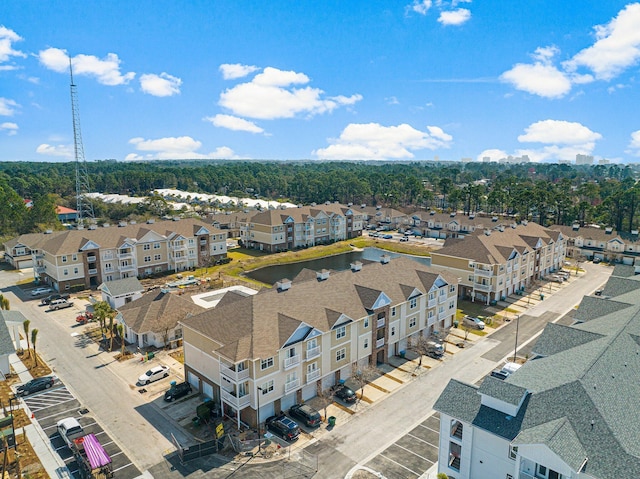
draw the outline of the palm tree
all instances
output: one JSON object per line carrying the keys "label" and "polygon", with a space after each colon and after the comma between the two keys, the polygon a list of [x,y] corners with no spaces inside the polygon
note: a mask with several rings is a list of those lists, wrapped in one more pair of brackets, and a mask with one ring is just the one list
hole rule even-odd
{"label": "palm tree", "polygon": [[28,353],[30,356],[30,350],[29,335],[30,319],[29,321],[28,319],[23,322],[23,327],[28,346]]}
{"label": "palm tree", "polygon": [[34,328],[31,332],[31,342],[33,346],[34,358],[34,365],[36,366],[38,365],[38,361],[36,351],[36,344],[38,332],[38,328]]}
{"label": "palm tree", "polygon": [[99,321],[101,329],[101,332],[104,332],[105,328],[106,319],[109,318],[115,317],[116,311],[112,309],[110,305],[105,301],[99,301],[94,304],[94,315]]}
{"label": "palm tree", "polygon": [[5,295],[0,294],[0,309],[3,310],[10,310],[10,306],[9,299],[5,297],[3,296]]}
{"label": "palm tree", "polygon": [[123,324],[119,323],[116,326],[118,333],[119,338],[120,336],[121,344],[121,356],[124,356],[125,343],[124,338],[124,328]]}
{"label": "palm tree", "polygon": [[113,351],[112,350],[113,342],[113,337],[114,323],[113,325],[114,319],[114,317],[115,316],[111,315],[108,317],[109,321],[108,331],[110,334],[110,339],[109,352]]}

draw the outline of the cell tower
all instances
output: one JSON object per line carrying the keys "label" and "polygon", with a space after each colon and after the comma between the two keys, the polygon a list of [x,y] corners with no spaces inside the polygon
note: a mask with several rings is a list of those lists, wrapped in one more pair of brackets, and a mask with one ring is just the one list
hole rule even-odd
{"label": "cell tower", "polygon": [[89,177],[84,152],[80,124],[80,120],[78,107],[77,90],[73,80],[73,71],[70,57],[70,75],[71,81],[70,85],[74,140],[74,146],[76,166],[76,196],[77,224],[80,229],[95,223],[95,217],[92,202],[88,196],[89,190]]}

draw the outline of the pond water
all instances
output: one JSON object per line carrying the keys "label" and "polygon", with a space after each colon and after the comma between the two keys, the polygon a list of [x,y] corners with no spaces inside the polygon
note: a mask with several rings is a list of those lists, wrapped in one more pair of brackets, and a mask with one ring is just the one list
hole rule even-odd
{"label": "pond water", "polygon": [[271,285],[284,278],[294,279],[297,274],[305,268],[317,271],[324,269],[339,271],[350,269],[350,264],[358,260],[380,261],[381,255],[386,254],[393,258],[403,256],[424,264],[431,265],[430,257],[422,257],[390,252],[385,250],[370,247],[360,251],[354,251],[337,255],[311,260],[301,262],[270,266],[246,273],[245,276],[264,283]]}

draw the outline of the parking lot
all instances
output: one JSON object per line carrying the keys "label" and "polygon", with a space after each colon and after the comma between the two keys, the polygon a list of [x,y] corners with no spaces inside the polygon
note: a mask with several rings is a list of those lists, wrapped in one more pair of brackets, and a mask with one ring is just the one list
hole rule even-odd
{"label": "parking lot", "polygon": [[85,432],[95,434],[100,443],[111,458],[114,474],[119,479],[132,479],[140,475],[140,471],[113,440],[94,419],[88,409],[82,407],[80,403],[58,379],[51,389],[22,398],[22,400],[32,414],[32,421],[36,420],[50,440],[52,449],[59,455],[75,478],[79,478],[78,466],[72,453],[58,433],[56,427],[58,421],[65,418],[73,417],[79,421]]}

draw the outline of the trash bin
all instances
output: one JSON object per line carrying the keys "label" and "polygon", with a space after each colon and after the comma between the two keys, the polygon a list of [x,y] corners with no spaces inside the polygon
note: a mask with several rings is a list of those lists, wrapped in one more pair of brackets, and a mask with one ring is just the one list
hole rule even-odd
{"label": "trash bin", "polygon": [[147,360],[153,359],[155,355],[153,352],[148,352],[147,355]]}
{"label": "trash bin", "polygon": [[328,423],[329,427],[334,427],[336,422],[336,417],[334,416],[329,416],[328,419]]}
{"label": "trash bin", "polygon": [[544,300],[544,294],[540,294],[540,299],[541,301]]}
{"label": "trash bin", "polygon": [[402,351],[399,351],[399,355],[401,358],[405,358],[406,352],[404,350],[400,350]]}
{"label": "trash bin", "polygon": [[459,324],[459,321],[458,320],[454,320],[453,322],[453,326],[454,328],[458,328]]}

